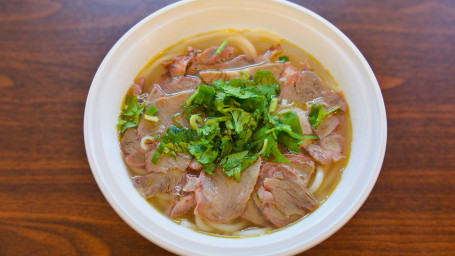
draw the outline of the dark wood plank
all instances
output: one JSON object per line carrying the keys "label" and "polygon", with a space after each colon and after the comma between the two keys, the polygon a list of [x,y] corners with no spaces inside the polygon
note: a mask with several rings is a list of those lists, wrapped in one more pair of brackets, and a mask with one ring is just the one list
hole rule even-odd
{"label": "dark wood plank", "polygon": [[[116,1],[22,0],[15,1],[1,0],[0,6],[0,255],[173,255],[143,238],[123,222],[104,199],[93,178],[86,159],[82,132],[85,101],[91,81],[102,59],[118,38],[142,18],[173,1]],[[323,0],[319,1],[294,1],[320,14],[342,30],[358,47],[368,60],[379,80],[387,108],[389,133],[387,151],[381,174],[371,195],[357,214],[336,234],[302,255],[453,255],[455,248],[455,87],[453,80],[455,61],[455,1],[408,0],[398,1]]]}

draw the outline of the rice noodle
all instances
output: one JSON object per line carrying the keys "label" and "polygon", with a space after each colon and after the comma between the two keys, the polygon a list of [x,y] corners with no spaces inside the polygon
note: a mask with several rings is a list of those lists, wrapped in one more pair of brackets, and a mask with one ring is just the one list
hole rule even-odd
{"label": "rice noodle", "polygon": [[283,108],[291,107],[295,105],[295,102],[288,103],[287,99],[282,99],[281,102],[280,107]]}
{"label": "rice noodle", "polygon": [[309,188],[310,192],[313,193],[317,191],[322,183],[324,176],[324,172],[322,168],[323,167],[318,166],[317,169],[316,175],[313,181],[313,182]]}
{"label": "rice noodle", "polygon": [[245,227],[247,223],[245,221],[241,220],[237,222],[232,224],[227,224],[217,223],[209,221],[205,221],[206,224],[220,231],[229,232],[231,232],[238,231]]}
{"label": "rice noodle", "polygon": [[248,237],[261,235],[265,233],[267,231],[271,229],[269,228],[259,228],[255,227],[253,228],[249,228],[244,230],[238,231],[233,233],[233,235],[236,235],[244,237]]}
{"label": "rice noodle", "polygon": [[228,40],[230,45],[233,45],[240,49],[240,50],[250,58],[254,59],[257,58],[257,52],[254,46],[249,40],[242,36],[234,36],[236,37],[231,37],[226,40]]}
{"label": "rice noodle", "polygon": [[193,223],[186,219],[182,219],[180,223],[182,226],[189,228],[196,228],[196,224],[195,226]]}
{"label": "rice noodle", "polygon": [[249,41],[254,42],[262,42],[266,41],[271,44],[274,45],[275,45],[281,42],[282,39],[276,35],[273,34],[265,31],[261,31],[261,33],[251,31],[249,32],[244,32],[243,34]]}
{"label": "rice noodle", "polygon": [[188,46],[198,45],[202,42],[208,42],[212,41],[217,40],[222,42],[227,37],[235,36],[239,35],[239,34],[235,32],[223,31],[219,31],[208,34],[199,36],[198,36],[194,38],[190,38],[190,39],[184,41],[183,43]]}
{"label": "rice noodle", "polygon": [[153,142],[155,141],[155,137],[154,137],[150,135],[148,135],[144,136],[141,140],[140,144],[140,148],[145,151],[148,150],[147,143],[149,142]]}
{"label": "rice noodle", "polygon": [[195,221],[197,226],[200,230],[208,232],[211,232],[215,229],[213,228],[212,227],[207,225],[204,220],[197,215],[195,215]]}

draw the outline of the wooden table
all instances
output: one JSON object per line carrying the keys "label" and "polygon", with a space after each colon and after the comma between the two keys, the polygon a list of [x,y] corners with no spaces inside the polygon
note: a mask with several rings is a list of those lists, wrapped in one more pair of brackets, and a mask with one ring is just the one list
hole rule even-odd
{"label": "wooden table", "polygon": [[[172,255],[143,238],[122,221],[106,201],[96,184],[88,164],[83,143],[83,116],[86,97],[93,77],[100,63],[113,44],[133,25],[147,15],[172,2],[167,0],[155,1],[133,1],[0,0],[0,255]],[[320,14],[339,28],[357,45],[371,65],[381,85],[388,116],[388,145],[381,174],[369,198],[357,214],[340,230],[324,242],[303,254],[306,255],[455,255],[455,82],[455,2],[414,0],[398,1],[323,1],[296,1]]]}

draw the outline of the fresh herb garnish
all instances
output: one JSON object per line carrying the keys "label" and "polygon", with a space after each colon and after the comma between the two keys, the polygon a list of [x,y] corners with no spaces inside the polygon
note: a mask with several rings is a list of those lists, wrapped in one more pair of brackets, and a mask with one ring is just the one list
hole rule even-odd
{"label": "fresh herb garnish", "polygon": [[333,107],[327,111],[324,108],[321,104],[314,104],[309,114],[308,119],[312,125],[315,130],[323,120],[328,117],[335,112],[340,109],[340,106],[337,106]]}
{"label": "fresh herb garnish", "polygon": [[120,130],[121,133],[124,133],[128,128],[132,128],[137,126],[139,122],[141,116],[145,107],[145,103],[141,104],[139,104],[137,96],[133,94],[126,97],[125,101],[124,108],[119,118],[118,123],[117,125]]}
{"label": "fresh herb garnish", "polygon": [[147,115],[153,116],[154,115],[158,112],[158,110],[155,106],[151,105],[147,110],[147,112],[146,110]]}
{"label": "fresh herb garnish", "polygon": [[223,41],[222,43],[218,48],[216,52],[217,55],[221,54],[221,53],[228,44],[230,42],[226,40],[227,41]]}
{"label": "fresh herb garnish", "polygon": [[253,78],[248,72],[243,73],[237,78],[227,81],[217,80],[212,86],[201,84],[193,95],[187,100],[183,112],[192,126],[188,129],[171,125],[159,139],[161,141],[152,159],[153,164],[157,162],[163,153],[173,156],[180,152],[190,153],[202,165],[204,170],[210,174],[215,170],[216,166],[221,166],[226,175],[239,181],[242,171],[255,162],[259,156],[268,161],[274,161],[284,163],[290,162],[280,151],[277,144],[282,143],[294,152],[299,152],[302,140],[315,139],[311,136],[304,136],[297,114],[291,111],[279,115],[274,113],[277,109],[279,90],[279,83],[271,71],[257,71]]}
{"label": "fresh herb garnish", "polygon": [[289,61],[289,57],[287,56],[280,56],[279,58],[279,62],[288,62]]}

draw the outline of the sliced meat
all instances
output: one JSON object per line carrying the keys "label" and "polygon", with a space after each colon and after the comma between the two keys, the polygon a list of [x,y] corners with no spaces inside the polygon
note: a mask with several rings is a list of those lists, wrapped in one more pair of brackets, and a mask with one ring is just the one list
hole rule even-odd
{"label": "sliced meat", "polygon": [[255,66],[251,66],[246,68],[226,70],[216,71],[211,71],[209,70],[205,71],[201,71],[199,74],[202,79],[209,85],[213,85],[213,81],[214,82],[221,79],[227,81],[240,76],[241,72],[247,72],[251,75],[254,76],[258,70],[267,71],[271,71],[278,79],[283,69],[283,63],[270,63],[272,64],[267,64]]}
{"label": "sliced meat", "polygon": [[146,198],[152,197],[160,193],[166,193],[171,191],[176,185],[180,183],[185,176],[185,172],[177,170],[173,170],[165,173],[153,173],[141,176],[136,176],[132,178],[133,185],[134,185],[140,194]]}
{"label": "sliced meat", "polygon": [[196,64],[194,63],[188,67],[187,71],[187,75],[194,75],[198,74],[199,71],[204,70],[220,70],[238,68],[243,67],[254,64],[254,60],[253,60],[249,58],[245,55],[240,55],[230,60],[212,65]]}
{"label": "sliced meat", "polygon": [[289,161],[290,159],[290,164],[287,164],[298,176],[304,183],[306,185],[307,185],[311,177],[311,176],[315,169],[315,164],[309,156],[303,155],[286,154],[284,155]]}
{"label": "sliced meat", "polygon": [[185,128],[190,128],[190,124],[186,116],[186,114],[172,118],[174,119],[170,121],[169,121],[167,125],[164,127],[164,131],[168,129],[171,125],[176,125],[175,122],[177,122]]}
{"label": "sliced meat", "polygon": [[166,96],[166,94],[161,87],[157,84],[155,84],[152,88],[150,93],[149,94],[147,98],[147,109],[151,104],[151,103],[160,98]]}
{"label": "sliced meat", "polygon": [[140,146],[140,141],[137,136],[137,128],[128,128],[124,134],[120,144],[121,145],[121,149],[124,155],[124,156],[128,156],[134,153],[139,150]]}
{"label": "sliced meat", "polygon": [[261,161],[259,158],[257,161],[242,172],[239,183],[224,174],[220,168],[217,168],[212,175],[208,175],[201,171],[200,179],[200,183],[196,191],[196,197],[197,205],[195,209],[195,214],[210,221],[221,223],[226,223],[242,215],[258,178]]}
{"label": "sliced meat", "polygon": [[162,154],[158,162],[155,165],[151,160],[157,149],[153,149],[145,154],[145,160],[146,158],[145,164],[147,173],[164,173],[170,170],[177,170],[184,171],[188,166],[191,160],[191,156],[189,154],[177,153],[176,157],[171,156],[168,154]]}
{"label": "sliced meat", "polygon": [[261,55],[259,56],[255,59],[255,63],[265,63],[269,62],[279,54],[282,52],[282,48],[280,44],[273,46],[267,50]]}
{"label": "sliced meat", "polygon": [[344,150],[344,137],[340,133],[336,132],[332,132],[330,135],[319,139],[319,141],[309,145],[306,149],[313,159],[318,162],[325,165],[328,164],[339,161],[340,159],[344,158],[343,152]]}
{"label": "sliced meat", "polygon": [[258,197],[259,197],[257,193],[253,193],[252,196],[248,202],[244,212],[243,211],[242,218],[247,220],[259,226],[269,227],[273,227],[273,226],[264,216],[261,210],[258,206],[260,203]]}
{"label": "sliced meat", "polygon": [[312,103],[315,104],[320,104],[324,106],[327,110],[337,106],[340,106],[341,111],[346,111],[347,106],[346,102],[341,94],[328,91],[324,91],[321,97],[314,99]]}
{"label": "sliced meat", "polygon": [[327,136],[331,134],[343,121],[343,115],[333,115],[328,118],[324,119],[319,125],[315,131],[319,138],[322,138]]}
{"label": "sliced meat", "polygon": [[344,115],[345,114],[337,113],[328,118],[323,120],[319,125],[315,131],[319,138],[317,141],[313,141],[311,144],[307,144],[303,145],[306,150],[314,160],[321,164],[327,165],[328,164],[339,161],[345,157],[343,153],[344,151],[344,137],[341,133],[341,124],[343,123]]}
{"label": "sliced meat", "polygon": [[146,81],[144,77],[140,77],[142,78],[139,78],[137,84],[136,83],[131,85],[132,90],[134,95],[141,95],[143,90],[144,90],[145,85],[145,81]]}
{"label": "sliced meat", "polygon": [[201,82],[201,81],[198,77],[188,76],[183,76],[181,77],[176,77],[172,79],[168,82],[162,85],[161,87],[163,91],[167,94],[172,94],[188,90],[194,90]]}
{"label": "sliced meat", "polygon": [[299,72],[299,68],[298,70],[291,62],[285,62],[283,66],[283,70],[280,79],[281,80],[284,82],[292,75]]}
{"label": "sliced meat", "polygon": [[185,178],[176,186],[171,193],[171,196],[169,205],[165,211],[166,215],[172,218],[183,215],[187,213],[193,209],[196,205],[195,197],[194,193],[198,182],[198,177],[187,174]]}
{"label": "sliced meat", "polygon": [[159,98],[151,103],[158,109],[157,117],[158,115],[159,121],[157,122],[146,121],[143,117],[140,121],[138,125],[138,137],[141,138],[147,135],[152,135],[154,134],[172,120],[175,114],[180,113],[184,110],[182,106],[186,101],[194,92],[194,90],[184,91],[184,92],[163,97]]}
{"label": "sliced meat", "polygon": [[258,190],[259,199],[261,203],[260,207],[264,216],[274,225],[277,227],[282,227],[300,218],[313,210],[318,206],[318,202],[308,190],[306,186],[307,182],[297,170],[298,165],[290,165],[268,162],[261,168],[261,177],[264,177],[261,185]]}
{"label": "sliced meat", "polygon": [[282,100],[285,99],[290,103],[293,102],[297,103],[298,105],[302,105],[317,98],[322,96],[322,91],[328,91],[327,87],[319,77],[312,71],[302,71],[293,73],[283,80],[280,80],[281,84],[281,90],[279,98]]}
{"label": "sliced meat", "polygon": [[191,47],[188,47],[188,55],[175,57],[170,62],[164,63],[163,64],[164,67],[167,68],[169,73],[170,77],[177,77],[184,76],[186,72],[188,66],[195,56],[196,52],[196,50]]}
{"label": "sliced meat", "polygon": [[195,159],[197,158],[193,158],[190,163],[189,166],[189,168],[193,170],[198,171],[202,170],[202,166],[201,163],[200,163]]}
{"label": "sliced meat", "polygon": [[125,158],[125,162],[129,165],[135,167],[141,167],[145,166],[145,158],[144,153],[138,150],[139,151],[137,151],[126,157]]}
{"label": "sliced meat", "polygon": [[234,51],[234,48],[230,46],[225,47],[221,52],[220,54],[216,54],[216,52],[218,48],[217,46],[212,46],[197,54],[194,61],[197,64],[204,64],[211,65],[221,61],[225,61],[231,59],[233,55]]}
{"label": "sliced meat", "polygon": [[305,70],[311,70],[311,71],[313,70],[311,65],[308,60],[309,59],[306,59],[302,62],[301,63],[304,71]]}

